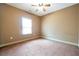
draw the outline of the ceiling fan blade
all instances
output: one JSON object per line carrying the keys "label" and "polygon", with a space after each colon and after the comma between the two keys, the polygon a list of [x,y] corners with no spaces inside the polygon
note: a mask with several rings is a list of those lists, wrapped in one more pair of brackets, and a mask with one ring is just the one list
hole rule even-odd
{"label": "ceiling fan blade", "polygon": [[43,6],[49,7],[52,5],[50,4],[46,4]]}
{"label": "ceiling fan blade", "polygon": [[33,5],[32,3],[32,6],[36,6],[38,5]]}
{"label": "ceiling fan blade", "polygon": [[43,3],[38,5],[41,6],[39,7],[43,6]]}

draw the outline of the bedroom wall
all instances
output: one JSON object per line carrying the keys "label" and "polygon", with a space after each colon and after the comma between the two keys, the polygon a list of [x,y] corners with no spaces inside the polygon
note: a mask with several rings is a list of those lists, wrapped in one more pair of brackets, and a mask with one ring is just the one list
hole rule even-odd
{"label": "bedroom wall", "polygon": [[77,32],[78,28],[78,11],[77,11],[79,7],[78,6],[79,4],[75,5],[74,5],[70,7],[66,8],[63,9],[55,12],[42,17],[42,21],[41,19],[42,23],[42,33],[43,37],[54,40],[58,40],[66,42],[75,43],[73,44],[78,44],[78,30]]}
{"label": "bedroom wall", "polygon": [[78,47],[79,45],[79,3],[78,6],[78,10],[77,8],[78,14]]}
{"label": "bedroom wall", "polygon": [[[9,42],[14,42],[26,39],[26,40],[29,39],[36,38],[40,37],[40,29],[41,31],[40,26],[40,21],[39,17],[26,12],[11,6],[4,4],[0,4],[0,17],[1,15],[0,19],[0,23],[1,21],[0,26],[0,35],[1,33],[0,37],[1,35],[0,40],[0,45],[2,44],[11,43]],[[22,16],[26,17],[31,18],[33,22],[33,26],[32,31],[33,29],[33,34],[29,35],[22,35],[21,32],[21,18]],[[13,38],[14,39],[10,39],[11,35]]]}
{"label": "bedroom wall", "polygon": [[[0,44],[1,42],[1,19],[0,20]],[[0,17],[1,18],[1,15]]]}

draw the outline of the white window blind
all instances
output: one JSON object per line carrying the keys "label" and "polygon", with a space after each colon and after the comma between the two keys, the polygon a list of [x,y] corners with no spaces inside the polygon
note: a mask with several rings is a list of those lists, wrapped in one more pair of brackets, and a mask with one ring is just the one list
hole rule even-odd
{"label": "white window blind", "polygon": [[27,18],[23,17],[22,18],[22,33],[23,35],[28,34],[32,34],[32,19]]}

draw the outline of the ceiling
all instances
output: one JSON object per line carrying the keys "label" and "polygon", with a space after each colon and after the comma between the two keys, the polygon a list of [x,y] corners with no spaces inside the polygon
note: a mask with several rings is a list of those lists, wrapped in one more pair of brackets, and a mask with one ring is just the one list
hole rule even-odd
{"label": "ceiling", "polygon": [[[39,7],[35,7],[31,5],[34,3],[8,3],[8,5],[13,6],[15,7],[23,10],[36,15],[39,16],[43,16],[56,11],[73,5],[76,3],[51,3],[51,6],[47,8],[45,12],[43,11],[42,10],[42,9],[37,8]],[[40,9],[38,11],[35,10]]]}

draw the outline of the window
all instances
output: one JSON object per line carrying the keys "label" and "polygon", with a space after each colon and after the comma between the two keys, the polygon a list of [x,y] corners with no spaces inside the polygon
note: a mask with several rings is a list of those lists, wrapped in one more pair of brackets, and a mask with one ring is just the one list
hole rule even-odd
{"label": "window", "polygon": [[32,34],[32,20],[28,18],[22,17],[22,34],[25,34],[23,35],[28,34]]}

